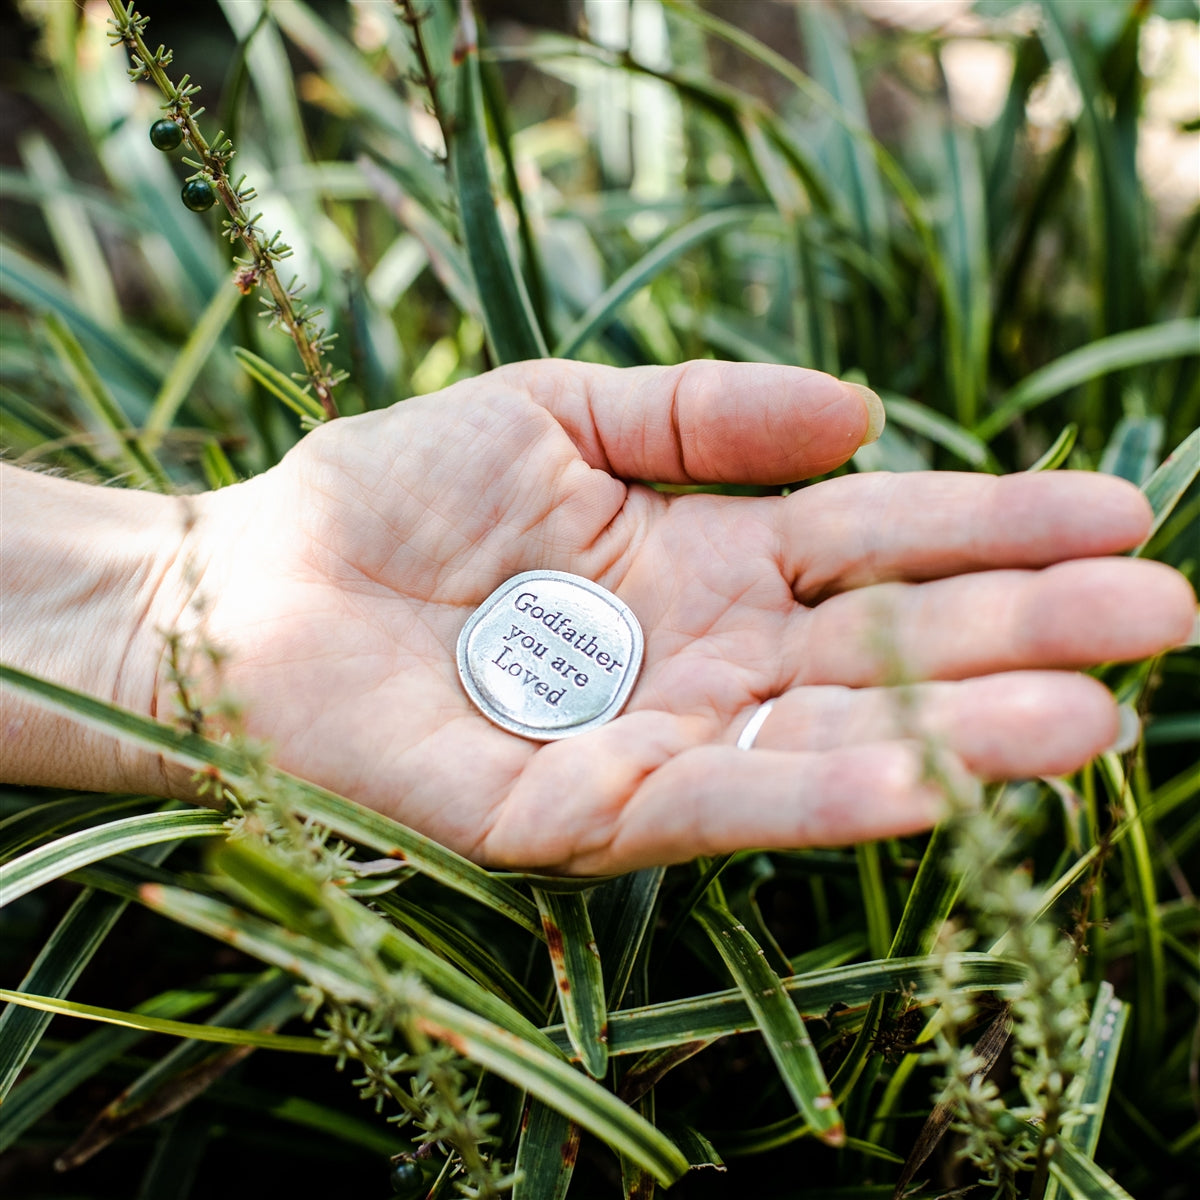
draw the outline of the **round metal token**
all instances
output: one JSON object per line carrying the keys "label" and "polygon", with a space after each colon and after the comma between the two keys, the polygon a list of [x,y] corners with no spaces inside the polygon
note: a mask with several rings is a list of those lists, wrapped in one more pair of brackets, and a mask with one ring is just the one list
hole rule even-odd
{"label": "round metal token", "polygon": [[632,611],[612,593],[585,578],[557,571],[531,571],[510,578],[481,604],[461,631],[457,646],[458,671],[467,694],[487,718],[505,730],[534,740],[551,741],[578,734],[607,723],[620,712],[632,691],[641,667],[644,643],[641,628]]}

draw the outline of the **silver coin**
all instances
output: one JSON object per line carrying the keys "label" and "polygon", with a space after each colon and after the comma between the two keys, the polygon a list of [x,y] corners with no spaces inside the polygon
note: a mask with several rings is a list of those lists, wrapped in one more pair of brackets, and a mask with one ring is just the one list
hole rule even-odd
{"label": "silver coin", "polygon": [[531,571],[513,577],[491,594],[470,617],[457,642],[457,665],[465,691],[483,714],[501,728],[534,740],[551,741],[581,733],[609,722],[623,709],[641,669],[644,644],[641,628],[633,612],[615,595],[585,578],[557,571]]}

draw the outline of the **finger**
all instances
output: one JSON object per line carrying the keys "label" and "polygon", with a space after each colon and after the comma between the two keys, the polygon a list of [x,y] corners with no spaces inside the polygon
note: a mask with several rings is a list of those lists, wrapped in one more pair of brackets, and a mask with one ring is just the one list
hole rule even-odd
{"label": "finger", "polygon": [[909,741],[819,752],[746,751],[708,743],[714,731],[709,721],[646,712],[629,714],[596,731],[542,747],[529,761],[472,856],[493,866],[522,866],[569,873],[606,873],[743,848],[840,844],[913,832],[933,824],[945,809],[947,780],[968,797],[975,788],[959,763],[949,755],[938,760],[941,782],[928,777],[921,747]]}
{"label": "finger", "polygon": [[965,473],[921,472],[899,475],[881,473],[841,477],[798,492],[777,508],[784,572],[799,599],[811,601],[838,591],[886,580],[920,580],[998,567],[1039,567],[1067,559],[1116,553],[1137,546],[1149,532],[1152,515],[1148,502],[1138,489],[1124,480],[1093,472],[1047,472],[999,477]]}
{"label": "finger", "polygon": [[976,803],[978,787],[951,755],[928,756],[917,742],[890,742],[819,752],[744,751],[724,746],[704,746],[678,755],[645,779],[621,809],[613,837],[606,846],[571,859],[569,869],[578,873],[626,871],[645,865],[683,861],[700,854],[722,854],[752,847],[774,849],[844,845],[867,840],[910,835],[931,827],[955,806]]}
{"label": "finger", "polygon": [[570,435],[589,464],[619,476],[669,483],[731,483],[780,484],[822,473],[844,463],[864,442],[876,440],[883,425],[883,407],[875,393],[816,371],[786,366],[698,361],[671,367],[614,368],[573,362],[525,364],[504,368],[505,377],[517,382],[550,411]]}
{"label": "finger", "polygon": [[[912,738],[943,746],[957,756],[974,775],[990,780],[1071,773],[1111,746],[1125,733],[1114,697],[1099,682],[1086,676],[1063,672],[1016,672],[956,682],[925,683],[908,689],[827,687],[799,688],[779,696],[754,741],[755,749],[826,751],[860,744]],[[753,713],[746,712],[730,731],[733,737]]]}
{"label": "finger", "polygon": [[834,683],[860,687],[901,680],[952,679],[1029,668],[1077,668],[1146,657],[1185,642],[1191,632],[1196,600],[1183,576],[1163,564],[1134,558],[1065,562],[1038,572],[994,571],[919,584],[883,584],[835,596],[810,610],[797,610],[792,619],[792,636],[784,641],[788,685]]}

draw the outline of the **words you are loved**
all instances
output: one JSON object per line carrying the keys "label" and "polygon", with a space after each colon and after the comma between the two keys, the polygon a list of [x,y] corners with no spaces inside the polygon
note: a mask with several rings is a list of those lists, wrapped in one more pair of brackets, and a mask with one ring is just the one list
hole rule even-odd
{"label": "words you are loved", "polygon": [[[521,591],[512,599],[512,615],[507,618],[508,633],[502,634],[495,656],[488,660],[489,666],[519,682],[527,693],[556,708],[571,689],[587,689],[591,680],[617,674],[626,665],[618,655],[624,653],[597,636],[597,631],[577,623],[561,609],[549,609],[534,591]],[[611,681],[605,680],[604,691],[611,691]]]}

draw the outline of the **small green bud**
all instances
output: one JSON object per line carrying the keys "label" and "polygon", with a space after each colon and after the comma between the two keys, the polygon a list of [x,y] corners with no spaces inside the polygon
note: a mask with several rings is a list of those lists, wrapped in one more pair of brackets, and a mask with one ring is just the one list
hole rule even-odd
{"label": "small green bud", "polygon": [[183,141],[183,131],[180,125],[172,119],[165,118],[154,122],[149,131],[150,140],[155,147],[161,151],[168,152],[177,149]]}
{"label": "small green bud", "polygon": [[1026,1123],[1009,1111],[1005,1110],[997,1115],[994,1123],[996,1131],[1007,1140],[1013,1140],[1027,1130]]}
{"label": "small green bud", "polygon": [[202,212],[212,208],[216,201],[216,193],[211,183],[203,179],[194,179],[187,182],[182,189],[181,197],[185,206],[194,212]]}

